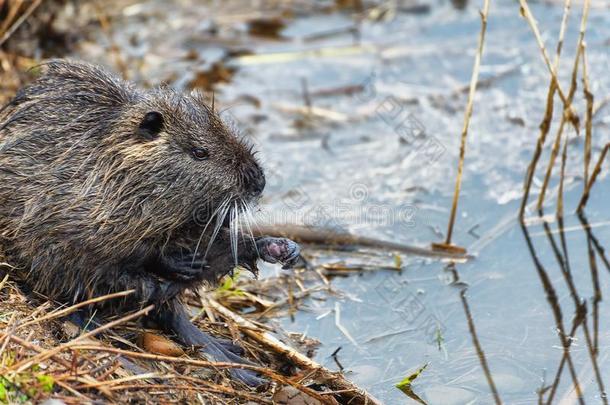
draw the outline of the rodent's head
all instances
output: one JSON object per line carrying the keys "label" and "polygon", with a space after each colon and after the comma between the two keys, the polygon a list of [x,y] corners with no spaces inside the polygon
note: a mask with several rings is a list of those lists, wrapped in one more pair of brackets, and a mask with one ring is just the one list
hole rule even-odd
{"label": "rodent's head", "polygon": [[[6,119],[0,125],[3,162],[10,162],[20,168],[15,173],[28,173],[33,180],[24,187],[54,204],[47,209],[47,205],[32,203],[38,197],[23,193],[22,200],[44,211],[43,217],[64,214],[73,228],[89,227],[89,249],[99,249],[101,255],[109,253],[105,243],[117,241],[111,248],[114,255],[121,245],[125,253],[132,252],[142,240],[164,243],[171,237],[184,234],[186,240],[195,232],[202,234],[212,220],[216,219],[215,231],[221,226],[240,222],[239,212],[245,211],[262,193],[266,182],[263,171],[250,146],[222,122],[217,113],[204,102],[201,96],[184,94],[166,88],[144,91],[97,66],[81,62],[56,60],[43,64],[42,74],[36,81],[20,90],[15,99],[0,111]],[[237,220],[225,222],[225,218]]]}
{"label": "rodent's head", "polygon": [[[220,209],[223,217],[233,208],[244,209],[257,201],[265,186],[265,175],[252,147],[223,122],[215,111],[207,105],[199,95],[183,95],[164,88],[147,93],[131,107],[121,121],[121,134],[133,137],[126,147],[124,142],[118,152],[123,155],[123,161],[129,161],[127,166],[138,171],[140,177],[146,169],[147,184],[155,184],[153,196],[147,197],[143,204],[155,204],[148,209],[162,215],[159,209],[167,209],[166,214],[183,223],[194,215],[199,222],[211,220]],[[180,219],[176,216],[176,207],[180,207]]]}

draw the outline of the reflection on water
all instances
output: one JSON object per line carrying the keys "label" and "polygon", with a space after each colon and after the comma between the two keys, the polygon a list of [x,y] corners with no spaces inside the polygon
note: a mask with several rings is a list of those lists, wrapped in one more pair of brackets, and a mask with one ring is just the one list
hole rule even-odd
{"label": "reflection on water", "polygon": [[[606,386],[610,368],[610,332],[604,315],[609,310],[602,293],[610,287],[610,264],[603,245],[610,240],[610,222],[601,219],[591,224],[585,216],[569,215],[564,219],[534,215],[523,226],[515,219],[493,235],[494,240],[479,251],[478,258],[466,264],[449,264],[410,261],[404,274],[390,273],[335,279],[332,284],[349,294],[340,303],[342,324],[353,339],[349,341],[343,332],[336,327],[331,311],[337,303],[311,301],[304,312],[298,313],[295,322],[285,322],[287,328],[305,331],[320,338],[325,343],[318,358],[331,368],[330,353],[340,347],[339,359],[352,378],[392,404],[405,399],[392,385],[422,365],[429,364],[415,384],[415,393],[428,404],[496,403],[607,403]],[[604,209],[604,197],[610,186],[597,188],[597,201],[589,207],[591,214],[600,217],[599,212]],[[570,204],[577,204],[581,189],[575,188],[566,196]],[[513,204],[514,218],[519,204]]]}
{"label": "reflection on water", "polygon": [[[572,300],[573,307],[572,311],[563,309],[558,299],[556,290],[545,268],[540,261],[533,244],[527,228],[523,226],[523,231],[531,254],[556,322],[559,339],[563,349],[563,353],[552,384],[543,390],[548,390],[548,402],[552,402],[563,373],[565,364],[567,364],[575,396],[580,403],[584,403],[584,391],[574,364],[570,350],[576,337],[576,333],[581,330],[584,337],[584,343],[589,354],[590,369],[594,374],[600,400],[607,405],[608,401],[598,361],[599,349],[599,304],[602,299],[598,269],[598,260],[608,266],[604,249],[594,235],[585,214],[578,216],[587,239],[587,254],[593,292],[593,296],[587,299],[580,294],[573,278],[568,253],[568,248],[562,218],[558,222],[557,230],[561,241],[559,246],[547,221],[543,222],[545,235],[551,247],[566,286],[567,286]],[[571,325],[566,329],[562,313],[566,311],[569,315],[573,311]],[[584,252],[579,252],[580,256],[585,256]],[[581,267],[578,271],[585,271]],[[591,312],[588,306],[593,307]],[[589,328],[593,328],[592,334]],[[610,271],[610,267],[605,268]]]}
{"label": "reflection on water", "polygon": [[[571,380],[571,390],[566,394],[572,401],[576,400],[580,403],[585,403],[585,398],[594,398],[607,405],[608,400],[599,363],[599,305],[602,298],[598,268],[598,261],[606,265],[606,270],[610,271],[604,249],[594,235],[585,215],[581,214],[578,218],[582,225],[582,233],[586,234],[587,252],[571,252],[583,257],[588,257],[588,266],[579,267],[576,271],[583,272],[588,267],[590,273],[593,296],[582,296],[575,282],[569,256],[563,219],[558,219],[555,233],[560,237],[558,242],[550,225],[545,219],[542,223],[546,239],[556,261],[556,265],[562,276],[563,285],[568,289],[572,304],[561,304],[555,285],[540,258],[527,227],[522,226],[524,236],[538,275],[556,324],[557,336],[561,345],[562,353],[556,372],[548,385],[542,387],[539,391],[540,399],[552,404],[562,378]],[[584,336],[584,342],[580,343],[588,353],[589,364],[581,365],[578,371],[571,350],[579,332]],[[593,373],[596,387],[589,387],[593,380],[590,375],[582,375]],[[564,369],[567,363],[568,373]],[[606,360],[606,355],[600,360]],[[592,310],[587,307],[592,306]]]}
{"label": "reflection on water", "polygon": [[[558,217],[555,226],[542,216],[535,226],[520,225],[533,265],[533,269],[537,275],[555,325],[554,331],[559,343],[555,355],[547,359],[556,362],[555,368],[549,368],[536,391],[539,403],[588,403],[609,403],[604,383],[604,373],[609,371],[604,365],[608,356],[607,331],[603,340],[603,355],[600,357],[600,302],[604,299],[600,283],[599,264],[610,272],[610,266],[604,249],[584,214],[579,214],[577,218],[581,226],[567,230],[586,238],[586,253],[582,245],[575,249],[575,242],[568,241],[563,217]],[[475,320],[471,311],[467,292],[469,288],[465,287],[459,292],[473,345],[495,404],[503,403],[502,394],[495,385],[494,376],[477,333]],[[447,269],[453,274],[453,283],[459,282],[458,267],[452,264]],[[569,251],[578,256],[578,266],[574,268],[571,264]],[[548,265],[543,264],[551,255],[556,261]],[[588,268],[590,280],[583,279]],[[516,313],[511,322],[516,321],[521,317]],[[543,235],[536,231],[542,226]],[[574,269],[579,273],[575,278]],[[537,245],[534,238],[540,239]],[[557,273],[561,274],[560,278],[555,277]]]}
{"label": "reflection on water", "polygon": [[[464,288],[460,293],[460,297],[468,324],[469,331],[471,335],[473,345],[479,358],[480,364],[496,404],[501,404],[502,402],[499,394],[494,382],[493,376],[489,367],[485,354],[478,337],[474,320],[471,313],[466,292],[467,288]],[[459,275],[455,264],[450,264],[447,269],[451,271],[454,277],[454,283],[459,281]]]}
{"label": "reflection on water", "polygon": [[[537,141],[538,125],[544,111],[548,74],[526,23],[519,16],[518,4],[511,0],[492,1],[480,86],[471,123],[463,187],[454,239],[477,258],[457,265],[415,257],[402,257],[402,271],[386,270],[332,278],[333,297],[317,292],[281,323],[285,329],[315,337],[323,343],[315,359],[334,370],[343,365],[345,374],[388,404],[413,402],[393,385],[428,363],[413,385],[414,392],[427,404],[458,404],[607,403],[605,392],[610,372],[610,325],[605,321],[609,308],[603,294],[610,288],[610,266],[604,249],[610,241],[610,224],[604,199],[610,189],[601,178],[584,216],[571,215],[582,190],[582,138],[571,132],[566,176],[565,219],[528,213],[526,226],[517,222],[524,173]],[[300,7],[276,39],[244,37],[243,11],[233,2],[197,5],[188,0],[168,2],[151,0],[125,8],[112,32],[129,65],[142,67],[130,77],[149,83],[167,82],[179,88],[188,88],[197,77],[207,87],[203,73],[217,62],[231,70],[230,82],[216,88],[216,98],[227,117],[259,146],[269,176],[263,216],[282,222],[300,222],[337,227],[361,235],[403,243],[424,245],[443,239],[451,198],[463,112],[479,26],[478,4],[463,2],[422,2],[431,6],[427,14],[400,12],[355,17],[348,11],[326,13],[308,3],[294,2]],[[591,88],[601,102],[610,92],[609,60],[610,16],[604,2],[595,2],[590,14],[587,38]],[[368,255],[308,251],[313,264],[343,261],[348,265],[365,263],[365,268],[396,268],[395,256],[378,252]],[[563,10],[555,1],[530,3],[549,48],[553,48]],[[597,156],[606,142],[601,135],[609,129],[608,109],[602,106],[595,111],[593,153]],[[565,61],[572,60],[581,2],[576,2],[565,45]],[[100,56],[94,41],[77,52],[89,60]],[[541,179],[534,178],[533,197],[539,191]],[[559,79],[569,80],[563,68]]]}

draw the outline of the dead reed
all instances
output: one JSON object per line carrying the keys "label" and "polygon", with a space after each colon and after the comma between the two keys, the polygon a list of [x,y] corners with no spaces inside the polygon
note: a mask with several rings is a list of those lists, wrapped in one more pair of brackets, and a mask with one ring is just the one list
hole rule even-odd
{"label": "dead reed", "polygon": [[557,132],[550,153],[541,190],[538,196],[536,205],[539,215],[543,216],[543,208],[548,188],[559,151],[563,149],[562,156],[561,171],[559,175],[559,190],[558,203],[556,215],[560,218],[563,214],[563,193],[565,177],[565,163],[567,159],[568,139],[564,134],[565,125],[569,123],[579,134],[581,127],[581,119],[574,109],[573,104],[580,76],[583,83],[583,94],[586,105],[586,110],[584,116],[585,138],[584,155],[584,189],[576,211],[580,212],[584,209],[590,193],[599,173],[607,151],[607,146],[603,149],[593,172],[590,177],[593,107],[594,97],[590,91],[587,65],[585,36],[590,6],[590,0],[583,1],[583,6],[579,32],[571,75],[570,86],[567,94],[563,91],[558,79],[558,69],[571,0],[566,0],[564,6],[564,14],[554,63],[550,62],[546,48],[541,38],[537,23],[529,8],[526,0],[520,0],[521,12],[531,28],[551,77],[547,99],[547,108],[540,126],[541,130],[538,137],[536,149],[529,165],[524,186],[524,193],[518,218],[523,222],[525,217],[525,208],[528,202],[534,175],[545,144],[546,138],[553,119],[553,106],[556,94],[562,103],[563,108]]}
{"label": "dead reed", "polygon": [[[469,89],[468,97],[460,139],[460,148],[457,175],[453,199],[446,237],[444,244],[433,244],[434,248],[442,250],[457,250],[451,244],[453,232],[461,188],[466,148],[466,143],[470,120],[473,112],[474,98],[476,92],[481,61],[484,47],[486,30],[490,4],[489,0],[485,0],[483,9],[480,13],[481,21],[481,28],[478,41],[478,45],[473,67]],[[458,249],[458,251],[463,251],[463,249]]]}

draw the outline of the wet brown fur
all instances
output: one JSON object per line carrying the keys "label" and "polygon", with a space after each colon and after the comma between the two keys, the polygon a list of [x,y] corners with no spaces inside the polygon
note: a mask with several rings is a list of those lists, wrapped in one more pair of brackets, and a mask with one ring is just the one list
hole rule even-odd
{"label": "wet brown fur", "polygon": [[[136,288],[140,304],[150,299],[158,285],[158,276],[142,270],[142,263],[150,258],[193,248],[216,207],[227,199],[245,198],[244,173],[260,170],[249,146],[240,140],[199,97],[179,94],[169,89],[143,91],[95,66],[78,62],[53,61],[41,67],[44,72],[37,81],[21,90],[12,102],[0,111],[0,245],[10,263],[18,268],[33,289],[56,300],[74,302],[112,292]],[[164,128],[154,140],[144,139],[136,133],[142,118],[149,110],[162,113]],[[210,158],[206,162],[195,161],[189,151],[199,145],[209,150]],[[213,282],[231,269],[216,267],[204,279]]]}

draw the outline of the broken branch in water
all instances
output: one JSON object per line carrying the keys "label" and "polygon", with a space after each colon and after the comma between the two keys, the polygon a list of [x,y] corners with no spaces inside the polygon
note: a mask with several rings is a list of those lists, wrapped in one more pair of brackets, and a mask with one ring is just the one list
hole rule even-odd
{"label": "broken branch in water", "polygon": [[257,236],[270,235],[274,235],[286,237],[301,243],[307,244],[333,246],[356,246],[394,251],[406,254],[417,256],[449,259],[462,260],[470,259],[474,256],[467,255],[462,252],[438,251],[429,248],[412,246],[403,244],[350,234],[350,233],[329,228],[317,228],[300,225],[288,224],[283,225],[259,225],[253,230]]}

